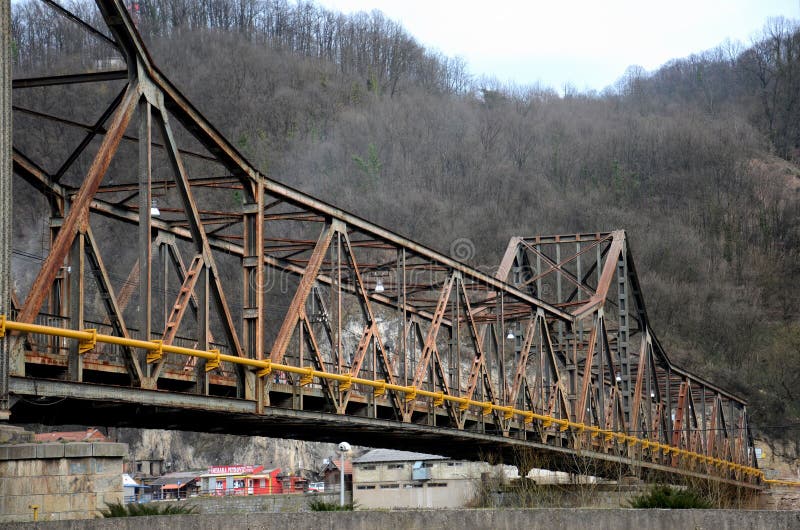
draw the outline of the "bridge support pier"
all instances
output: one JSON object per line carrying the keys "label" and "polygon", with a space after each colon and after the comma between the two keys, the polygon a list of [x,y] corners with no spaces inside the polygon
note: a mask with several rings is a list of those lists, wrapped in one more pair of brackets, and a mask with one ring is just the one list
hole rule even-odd
{"label": "bridge support pier", "polygon": [[[12,92],[10,18],[10,0],[0,0],[0,73],[0,314],[10,314],[12,229],[12,158],[11,154],[12,140],[12,130],[11,97]],[[8,421],[10,416],[9,376],[10,359],[10,337],[5,337],[0,340],[0,421]]]}

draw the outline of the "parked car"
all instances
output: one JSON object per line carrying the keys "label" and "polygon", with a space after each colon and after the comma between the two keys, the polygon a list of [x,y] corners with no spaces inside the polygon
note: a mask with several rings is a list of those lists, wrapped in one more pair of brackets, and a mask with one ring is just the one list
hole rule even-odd
{"label": "parked car", "polygon": [[310,493],[321,493],[325,491],[325,483],[323,482],[311,482],[309,484],[307,492]]}

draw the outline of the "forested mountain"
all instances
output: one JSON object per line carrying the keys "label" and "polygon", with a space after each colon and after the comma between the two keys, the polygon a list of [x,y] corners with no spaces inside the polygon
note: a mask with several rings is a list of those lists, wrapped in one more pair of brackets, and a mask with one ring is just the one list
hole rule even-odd
{"label": "forested mountain", "polygon": [[[345,16],[310,3],[279,0],[140,0],[137,21],[156,62],[197,107],[266,174],[443,251],[457,238],[470,238],[478,251],[469,262],[489,269],[497,264],[510,236],[627,229],[656,332],[674,361],[748,397],[754,425],[769,436],[800,443],[800,286],[800,93],[800,31],[795,21],[770,20],[757,40],[747,45],[730,45],[669,62],[653,73],[633,67],[603,93],[557,92],[546,88],[511,86],[469,76],[465,62],[426,50],[400,26],[376,12]],[[66,71],[78,64],[89,68],[110,56],[102,43],[34,1],[14,5],[16,75]],[[87,20],[98,20],[93,3],[70,3]]]}

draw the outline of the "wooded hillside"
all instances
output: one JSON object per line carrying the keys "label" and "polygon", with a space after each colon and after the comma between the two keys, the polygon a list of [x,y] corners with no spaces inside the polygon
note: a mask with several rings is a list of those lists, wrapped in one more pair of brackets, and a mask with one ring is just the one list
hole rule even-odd
{"label": "wooded hillside", "polygon": [[[157,63],[198,108],[266,174],[443,251],[457,238],[471,238],[477,250],[468,262],[488,269],[496,266],[510,236],[627,229],[656,333],[674,361],[749,398],[752,423],[765,434],[800,444],[800,219],[800,33],[797,22],[780,19],[767,22],[759,39],[746,45],[730,45],[669,62],[653,73],[632,67],[603,93],[557,92],[547,88],[510,86],[470,77],[465,62],[426,50],[400,26],[377,12],[345,16],[309,3],[280,0],[141,0],[138,25]],[[36,1],[14,4],[15,75],[67,72],[76,65],[91,67],[112,56],[106,46]],[[98,20],[93,3],[70,2],[86,20]]]}

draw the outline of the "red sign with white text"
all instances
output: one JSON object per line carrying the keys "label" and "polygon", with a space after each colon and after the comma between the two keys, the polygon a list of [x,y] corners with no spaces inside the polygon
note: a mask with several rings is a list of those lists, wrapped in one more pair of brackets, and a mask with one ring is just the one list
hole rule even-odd
{"label": "red sign with white text", "polygon": [[222,475],[235,474],[239,474],[243,475],[248,474],[257,473],[263,470],[263,466],[241,465],[234,465],[230,466],[212,466],[208,468],[208,473],[211,474]]}

